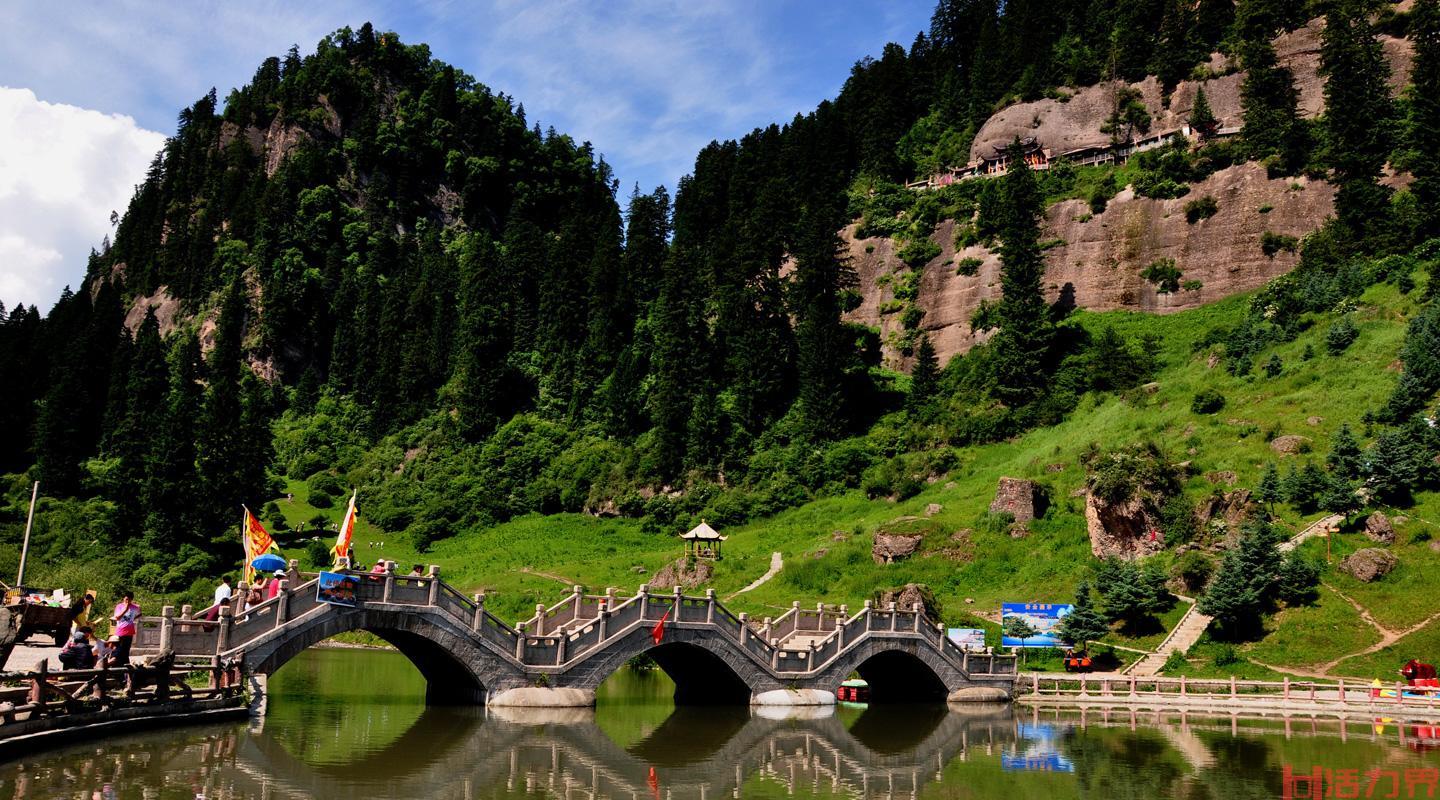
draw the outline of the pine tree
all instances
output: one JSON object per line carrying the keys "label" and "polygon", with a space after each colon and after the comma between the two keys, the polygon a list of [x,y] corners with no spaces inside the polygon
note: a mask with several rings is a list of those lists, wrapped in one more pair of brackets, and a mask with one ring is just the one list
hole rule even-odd
{"label": "pine tree", "polygon": [[1202,84],[1198,87],[1188,120],[1191,127],[1203,141],[1210,138],[1216,133],[1218,127],[1218,121],[1213,112]]}
{"label": "pine tree", "polygon": [[1276,465],[1272,462],[1267,465],[1255,492],[1255,500],[1265,504],[1268,512],[1273,516],[1274,510],[1274,505],[1284,499],[1280,477]]}
{"label": "pine tree", "polygon": [[1243,119],[1241,138],[1250,157],[1257,160],[1271,159],[1282,172],[1294,172],[1304,165],[1306,144],[1304,130],[1298,114],[1298,93],[1291,72],[1278,64],[1273,46],[1267,38],[1243,42],[1240,48],[1241,60],[1246,72],[1241,88]]}
{"label": "pine tree", "polygon": [[1075,598],[1071,612],[1059,621],[1059,636],[1065,641],[1083,650],[1087,649],[1089,642],[1099,639],[1111,632],[1109,626],[1099,612],[1095,609],[1088,580],[1082,579],[1077,586]]}
{"label": "pine tree", "polygon": [[455,342],[455,406],[461,434],[471,441],[480,440],[491,433],[501,422],[508,409],[506,388],[508,372],[506,357],[510,349],[510,340],[494,285],[498,258],[492,240],[482,232],[475,232],[458,242],[459,266]]}
{"label": "pine tree", "polygon": [[1354,480],[1359,477],[1362,465],[1362,455],[1359,443],[1347,423],[1342,425],[1333,438],[1330,452],[1326,460],[1327,467],[1335,475],[1345,480]]}
{"label": "pine tree", "polygon": [[933,401],[937,388],[939,372],[939,363],[933,346],[928,336],[921,336],[919,344],[916,349],[915,363],[911,375],[911,385],[907,403],[912,413],[917,413],[927,407]]}
{"label": "pine tree", "polygon": [[1434,156],[1440,152],[1440,0],[1417,0],[1410,14],[1408,37],[1415,50],[1411,75],[1412,83],[1409,93],[1409,147],[1417,155],[1410,169],[1415,179],[1410,189],[1419,207],[1420,222],[1417,238],[1422,241],[1440,235],[1440,160]]}
{"label": "pine tree", "polygon": [[1199,600],[1199,611],[1215,618],[1222,633],[1229,638],[1238,638],[1253,631],[1263,611],[1269,606],[1283,561],[1273,528],[1265,522],[1252,522],[1244,529],[1238,546],[1227,552],[1215,577]]}
{"label": "pine tree", "polygon": [[177,553],[181,545],[193,539],[200,523],[196,505],[200,493],[196,465],[195,435],[202,402],[202,389],[200,381],[201,355],[199,343],[193,334],[180,333],[169,353],[168,391],[163,410],[164,422],[155,432],[147,462],[148,469],[141,491],[141,504],[144,509],[143,540],[153,554]]}
{"label": "pine tree", "polygon": [[1042,291],[1045,263],[1039,244],[1039,224],[1042,200],[1033,173],[1024,160],[1020,144],[1016,138],[1009,150],[1010,169],[1002,180],[999,230],[1002,296],[998,306],[999,330],[991,342],[995,356],[995,392],[998,398],[1012,407],[1021,406],[1043,395],[1049,383],[1047,365],[1053,333],[1053,327]]}
{"label": "pine tree", "polygon": [[1322,39],[1320,73],[1326,77],[1325,91],[1326,107],[1325,124],[1328,132],[1330,160],[1337,185],[1336,216],[1352,238],[1352,244],[1360,245],[1386,233],[1389,190],[1378,182],[1391,146],[1388,134],[1393,108],[1388,86],[1389,66],[1369,18],[1365,0],[1337,0],[1330,4]]}
{"label": "pine tree", "polygon": [[1332,514],[1339,515],[1348,521],[1349,516],[1361,507],[1360,499],[1356,494],[1356,487],[1352,482],[1338,475],[1333,475],[1327,481],[1325,487],[1319,496],[1319,504],[1322,509]]}
{"label": "pine tree", "polygon": [[1427,458],[1433,457],[1424,446],[1429,427],[1421,421],[1412,421],[1405,427],[1388,430],[1380,434],[1367,452],[1365,460],[1368,473],[1367,485],[1380,502],[1401,506],[1411,505],[1413,491],[1425,483]]}
{"label": "pine tree", "polygon": [[802,430],[811,438],[823,440],[841,434],[848,426],[848,408],[843,390],[843,379],[853,357],[853,350],[845,334],[841,320],[840,293],[854,283],[854,274],[841,260],[834,221],[838,215],[823,207],[804,212],[800,224],[800,238],[797,246],[794,285],[795,336],[797,348],[798,400]]}

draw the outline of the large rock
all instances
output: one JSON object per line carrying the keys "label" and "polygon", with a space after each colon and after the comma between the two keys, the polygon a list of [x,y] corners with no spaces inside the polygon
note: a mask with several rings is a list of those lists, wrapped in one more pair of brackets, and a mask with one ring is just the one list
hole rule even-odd
{"label": "large rock", "polygon": [[1118,557],[1129,560],[1152,554],[1163,549],[1164,544],[1158,520],[1150,504],[1138,497],[1117,503],[1111,503],[1090,492],[1086,492],[1085,516],[1093,555],[1099,558]]}
{"label": "large rock", "polygon": [[924,536],[916,534],[897,534],[876,532],[872,549],[872,557],[875,563],[880,564],[890,563],[908,558],[919,552]]}
{"label": "large rock", "polygon": [[1046,499],[1046,493],[1040,485],[1030,480],[1007,477],[1001,477],[993,500],[989,507],[991,513],[1010,513],[1016,522],[1026,522],[1044,514]]}
{"label": "large rock", "polygon": [[1384,544],[1393,544],[1396,539],[1396,533],[1388,517],[1382,512],[1373,512],[1365,521],[1365,533],[1371,540]]}
{"label": "large rock", "polygon": [[713,566],[709,561],[682,557],[658,570],[648,583],[660,591],[668,590],[676,586],[684,588],[694,588],[708,583],[713,575]]}
{"label": "large rock", "polygon": [[1307,448],[1311,441],[1309,437],[1294,434],[1275,437],[1270,443],[1270,447],[1274,452],[1285,455],[1291,455],[1301,453]]}
{"label": "large rock", "polygon": [[1391,572],[1398,563],[1397,557],[1387,550],[1376,548],[1365,548],[1355,552],[1340,562],[1339,568],[1362,582],[1372,582]]}
{"label": "large rock", "polygon": [[1247,489],[1238,489],[1228,492],[1219,492],[1213,493],[1198,505],[1195,518],[1202,527],[1214,521],[1222,521],[1226,527],[1232,530],[1237,529],[1241,523],[1252,516],[1259,506],[1252,500],[1251,492]]}
{"label": "large rock", "polygon": [[937,623],[941,618],[942,610],[929,587],[923,584],[910,583],[898,589],[889,589],[877,591],[873,598],[878,608],[887,608],[889,603],[894,602],[899,610],[910,610],[916,604],[920,605],[928,618]]}

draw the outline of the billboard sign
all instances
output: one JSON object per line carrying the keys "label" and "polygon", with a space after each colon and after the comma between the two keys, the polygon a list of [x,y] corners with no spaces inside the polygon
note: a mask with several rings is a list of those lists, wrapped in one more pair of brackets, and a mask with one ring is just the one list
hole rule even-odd
{"label": "billboard sign", "polygon": [[357,606],[356,595],[359,585],[359,579],[352,575],[330,572],[320,572],[317,584],[317,602],[353,608]]}
{"label": "billboard sign", "polygon": [[[1059,638],[1056,629],[1061,619],[1070,613],[1074,606],[1070,604],[1040,603],[1002,603],[1002,646],[1011,647],[1032,647],[1037,648],[1070,646]],[[1022,639],[1004,634],[1006,623],[1012,617],[1021,617],[1037,632],[1033,635]]]}
{"label": "billboard sign", "polygon": [[983,651],[985,647],[985,629],[969,628],[947,628],[947,637],[957,646],[963,650],[976,651]]}

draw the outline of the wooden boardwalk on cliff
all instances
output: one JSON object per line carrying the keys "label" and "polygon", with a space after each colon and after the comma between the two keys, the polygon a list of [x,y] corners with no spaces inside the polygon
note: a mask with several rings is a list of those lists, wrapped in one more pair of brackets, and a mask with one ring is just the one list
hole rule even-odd
{"label": "wooden boardwalk on cliff", "polygon": [[[586,594],[579,586],[560,601],[512,627],[487,610],[483,593],[469,598],[442,581],[435,566],[427,576],[361,575],[356,608],[318,602],[315,575],[299,572],[292,561],[285,587],[277,597],[236,614],[231,606],[222,607],[217,621],[190,618],[168,606],[160,616],[142,618],[135,653],[219,657],[238,661],[247,675],[268,675],[305,649],[346,630],[366,630],[381,636],[413,661],[427,680],[429,700],[440,703],[515,702],[516,694],[542,688],[547,705],[589,705],[599,684],[636,655],[648,654],[676,681],[676,702],[791,703],[829,702],[840,681],[857,671],[871,683],[873,700],[942,700],[974,687],[1010,692],[1015,676],[1014,656],[964,652],[918,609],[876,608],[869,602],[852,615],[845,606],[804,608],[797,602],[782,617],[758,621],[726,609],[711,589],[701,596],[652,592],[644,585],[634,595]],[[651,633],[664,618],[663,640],[657,645]]]}

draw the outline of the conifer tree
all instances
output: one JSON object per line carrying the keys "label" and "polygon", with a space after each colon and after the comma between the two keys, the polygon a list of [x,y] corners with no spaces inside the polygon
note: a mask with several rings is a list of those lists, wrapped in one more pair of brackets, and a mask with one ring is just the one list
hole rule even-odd
{"label": "conifer tree", "polygon": [[933,346],[928,336],[921,336],[916,351],[915,362],[911,375],[911,384],[908,400],[909,407],[913,413],[926,408],[933,400],[937,387],[939,372],[939,363]]}
{"label": "conifer tree", "polygon": [[999,330],[991,342],[995,355],[995,392],[998,398],[1012,407],[1021,406],[1043,394],[1048,384],[1046,365],[1053,336],[1053,327],[1042,291],[1045,263],[1039,244],[1039,222],[1041,214],[1041,197],[1032,171],[1025,162],[1020,144],[1016,138],[1009,150],[1010,169],[1002,180],[999,230],[1002,296],[998,306]]}
{"label": "conifer tree", "polygon": [[1283,563],[1273,529],[1268,523],[1252,522],[1244,529],[1238,546],[1227,552],[1215,577],[1199,600],[1199,611],[1214,618],[1226,638],[1239,638],[1253,631],[1262,613],[1271,600],[1277,576]]}
{"label": "conifer tree", "polygon": [[795,293],[795,334],[797,349],[798,398],[802,426],[806,434],[817,439],[831,438],[846,429],[847,410],[842,383],[853,354],[841,323],[840,292],[854,283],[854,275],[840,259],[838,238],[833,220],[838,216],[823,206],[809,210],[802,216],[796,254]]}
{"label": "conifer tree", "polygon": [[154,432],[147,464],[148,469],[141,490],[141,505],[144,510],[143,540],[153,553],[176,553],[181,545],[192,537],[201,523],[196,508],[200,492],[196,467],[196,430],[202,402],[202,387],[200,381],[201,353],[198,339],[191,333],[180,333],[170,351],[168,361],[168,389],[163,411],[163,424]]}
{"label": "conifer tree", "polygon": [[1362,455],[1359,443],[1347,423],[1342,425],[1332,441],[1331,450],[1326,460],[1327,467],[1335,475],[1344,480],[1356,480],[1360,475],[1362,464]]}
{"label": "conifer tree", "polygon": [[1284,499],[1284,495],[1277,467],[1272,461],[1267,466],[1255,491],[1255,499],[1259,502],[1265,504],[1268,512],[1273,516],[1274,510],[1274,505]]}
{"label": "conifer tree", "polygon": [[1337,0],[1330,4],[1322,39],[1320,72],[1325,76],[1326,124],[1329,141],[1329,156],[1337,185],[1336,216],[1351,236],[1353,245],[1362,245],[1370,237],[1383,234],[1387,218],[1389,191],[1378,182],[1391,146],[1388,135],[1393,109],[1388,87],[1389,67],[1370,20],[1365,0]]}
{"label": "conifer tree", "polygon": [[499,425],[506,407],[506,358],[510,343],[494,283],[498,259],[493,243],[484,232],[468,234],[459,246],[459,265],[455,349],[455,405],[461,434],[473,441],[483,438]]}
{"label": "conifer tree", "polygon": [[1440,0],[1417,0],[1410,14],[1408,36],[1414,50],[1409,96],[1409,148],[1418,156],[1410,168],[1414,178],[1411,191],[1417,202],[1420,217],[1418,239],[1422,241],[1440,235],[1440,158],[1435,157],[1440,151]]}
{"label": "conifer tree", "polygon": [[1207,97],[1203,85],[1199,85],[1188,120],[1191,127],[1203,141],[1213,136],[1218,126],[1218,121],[1214,114]]}
{"label": "conifer tree", "polygon": [[1298,114],[1298,93],[1290,70],[1278,64],[1273,46],[1267,38],[1243,42],[1240,47],[1241,60],[1246,72],[1241,88],[1243,115],[1242,140],[1250,157],[1256,159],[1272,159],[1282,172],[1294,172],[1302,166],[1306,155],[1304,129]]}
{"label": "conifer tree", "polygon": [[1077,586],[1072,611],[1059,621],[1059,636],[1065,641],[1083,650],[1087,648],[1089,642],[1100,639],[1110,632],[1109,626],[1099,612],[1095,609],[1089,581],[1083,578]]}

